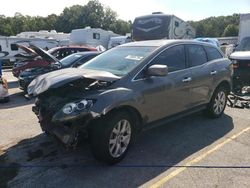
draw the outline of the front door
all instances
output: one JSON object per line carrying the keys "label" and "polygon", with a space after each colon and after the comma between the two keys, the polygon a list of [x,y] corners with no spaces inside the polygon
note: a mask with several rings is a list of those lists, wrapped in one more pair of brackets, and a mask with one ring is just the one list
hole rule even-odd
{"label": "front door", "polygon": [[[139,79],[135,79],[133,83],[135,87],[139,89],[143,96],[143,99],[141,108],[147,116],[149,122],[155,121],[182,111],[186,110],[187,105],[189,102],[190,96],[190,92],[191,74],[190,70],[186,69],[185,52],[183,45],[179,45],[168,48],[156,56],[149,64],[146,69],[150,66],[156,64],[163,64],[168,66],[169,72],[167,76],[159,77],[148,77],[146,76]],[[146,70],[143,71],[146,72]]]}

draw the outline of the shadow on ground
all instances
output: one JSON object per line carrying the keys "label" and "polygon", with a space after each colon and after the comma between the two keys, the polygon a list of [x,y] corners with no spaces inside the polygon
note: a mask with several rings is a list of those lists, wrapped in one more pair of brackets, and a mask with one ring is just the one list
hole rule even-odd
{"label": "shadow on ground", "polygon": [[[89,147],[86,142],[81,143],[76,150],[67,150],[59,143],[55,141],[55,139],[42,134],[30,139],[24,140],[8,149],[1,156],[0,163],[0,169],[1,179],[0,187],[7,185],[11,187],[136,187],[145,183],[191,155],[218,140],[232,130],[234,126],[231,117],[224,115],[221,118],[212,120],[204,117],[198,114],[190,116],[154,129],[149,130],[141,134],[134,145],[131,148],[127,156],[122,162],[114,166],[107,166],[94,160]],[[6,174],[6,168],[11,172]]]}
{"label": "shadow on ground", "polygon": [[[20,90],[21,91],[15,91],[14,93],[10,93],[9,97],[10,101],[6,103],[0,103],[0,109],[4,109],[13,108],[17,107],[22,106],[28,105],[34,103],[34,100],[36,99],[31,99],[29,100],[24,97],[24,92]],[[15,88],[19,87],[15,85],[18,83],[14,82],[10,85],[10,86],[14,88]]]}
{"label": "shadow on ground", "polygon": [[19,86],[18,81],[9,81],[8,84],[8,88],[10,89],[14,88],[18,88]]}

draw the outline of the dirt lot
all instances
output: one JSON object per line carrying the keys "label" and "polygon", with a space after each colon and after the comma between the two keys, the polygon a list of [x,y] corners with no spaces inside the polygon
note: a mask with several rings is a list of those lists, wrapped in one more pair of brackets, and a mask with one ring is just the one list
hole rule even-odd
{"label": "dirt lot", "polygon": [[221,118],[212,120],[204,117],[200,114],[196,114],[148,131],[141,134],[138,138],[136,143],[132,147],[126,158],[120,163],[114,166],[107,166],[95,161],[86,142],[81,142],[76,150],[67,150],[53,138],[47,136],[41,132],[36,118],[31,109],[34,100],[26,100],[19,89],[16,80],[11,76],[11,72],[5,70],[4,75],[9,79],[11,102],[4,104],[0,104],[0,187],[113,187],[233,187],[250,187],[250,109],[240,109],[226,108],[226,112]]}

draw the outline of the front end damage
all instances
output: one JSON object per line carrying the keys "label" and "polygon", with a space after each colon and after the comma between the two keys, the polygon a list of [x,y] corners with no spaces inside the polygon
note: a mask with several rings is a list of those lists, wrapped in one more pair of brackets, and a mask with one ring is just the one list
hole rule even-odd
{"label": "front end damage", "polygon": [[78,141],[79,135],[86,137],[88,136],[88,130],[89,126],[96,118],[100,117],[100,114],[93,111],[93,105],[95,105],[96,99],[98,95],[111,85],[115,81],[108,79],[107,81],[99,80],[92,78],[79,78],[77,79],[66,83],[64,78],[64,84],[59,84],[59,87],[50,87],[46,86],[48,89],[43,92],[38,94],[35,102],[35,106],[32,107],[32,110],[36,115],[38,117],[41,128],[45,133],[56,136],[59,140],[63,142],[67,147],[75,147]]}
{"label": "front end damage", "polygon": [[[44,102],[43,100],[39,99],[37,99],[35,104],[36,105],[32,107],[32,111],[37,115],[42,131],[48,134],[54,135],[68,147],[75,147],[78,141],[78,136],[81,135],[85,137],[87,137],[87,131],[88,125],[90,121],[100,116],[99,115],[99,114],[91,112],[89,109],[87,109],[77,115],[72,116],[68,118],[67,114],[60,114],[62,110],[58,108],[62,105],[58,104],[55,104],[55,106],[51,105],[45,107],[42,103]],[[59,110],[59,112],[56,111]]]}

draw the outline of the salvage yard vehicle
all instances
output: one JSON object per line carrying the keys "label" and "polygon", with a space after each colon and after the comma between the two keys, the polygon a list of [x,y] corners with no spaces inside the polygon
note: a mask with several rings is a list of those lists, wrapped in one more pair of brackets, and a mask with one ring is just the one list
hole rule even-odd
{"label": "salvage yard vehicle", "polygon": [[[66,57],[71,54],[79,52],[90,51],[97,51],[95,48],[83,46],[72,46],[56,47],[49,50],[48,49],[48,53],[40,48],[36,46],[32,45],[30,45],[30,50],[34,52],[38,55],[40,55],[36,58],[31,60],[27,60],[20,62],[15,63],[13,67],[12,72],[15,77],[18,77],[21,72],[27,69],[38,67],[46,67],[53,63],[57,62],[63,58]],[[26,51],[28,50],[26,47]]]}
{"label": "salvage yard vehicle", "polygon": [[136,135],[141,131],[187,115],[202,110],[210,117],[217,118],[223,114],[227,100],[227,96],[230,91],[232,75],[232,64],[230,60],[226,59],[218,48],[208,43],[188,40],[154,40],[128,43],[113,48],[103,53],[76,69],[68,68],[42,75],[33,80],[28,88],[29,95],[38,97],[32,109],[37,116],[41,127],[44,132],[55,136],[67,146],[75,146],[80,135],[84,135],[89,138],[93,153],[98,160],[111,164],[121,161],[125,156]]}
{"label": "salvage yard vehicle", "polygon": [[235,91],[237,93],[241,93],[241,89],[245,86],[250,86],[250,37],[246,37],[241,40],[240,44],[236,47],[235,52],[234,52],[228,57],[232,60],[234,67],[233,86],[233,91]]}
{"label": "salvage yard vehicle", "polygon": [[40,67],[29,69],[24,70],[26,71],[21,72],[18,78],[19,86],[19,88],[25,92],[26,93],[27,88],[31,81],[36,77],[43,74],[57,70],[65,68],[73,67],[77,67],[81,65],[91,59],[100,54],[100,52],[96,51],[89,51],[87,52],[81,52],[73,54],[70,55],[57,62],[53,63],[48,66],[44,67]]}

